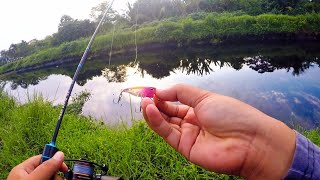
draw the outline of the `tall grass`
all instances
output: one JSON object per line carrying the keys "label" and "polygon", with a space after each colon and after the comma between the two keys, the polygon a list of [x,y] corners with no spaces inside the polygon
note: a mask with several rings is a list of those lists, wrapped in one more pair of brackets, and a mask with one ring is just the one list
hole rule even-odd
{"label": "tall grass", "polygon": [[[80,116],[69,111],[65,117],[57,141],[60,150],[64,152],[67,159],[77,159],[85,157],[92,161],[99,163],[106,163],[109,167],[109,175],[116,176],[120,176],[126,179],[225,179],[241,179],[236,177],[213,173],[205,170],[191,163],[170,147],[157,135],[147,127],[143,121],[136,121],[131,128],[123,124],[111,128],[105,124],[94,119]],[[59,114],[60,107],[53,107],[51,103],[46,101],[40,96],[36,96],[29,102],[23,105],[17,104],[15,100],[4,93],[0,91],[0,120],[1,124],[0,133],[0,179],[5,179],[12,168],[26,159],[31,156],[41,153],[45,143],[49,142],[55,126],[56,120]],[[304,134],[316,144],[320,146],[320,135],[319,130],[304,131]],[[79,102],[82,102],[81,97]]]}
{"label": "tall grass", "polygon": [[[172,18],[141,26],[137,31],[137,44],[141,45],[149,43],[164,43],[172,40],[178,44],[185,44],[191,41],[207,39],[213,39],[213,42],[218,43],[225,39],[247,37],[254,36],[258,39],[263,39],[267,37],[279,34],[293,36],[300,33],[304,33],[310,36],[315,36],[319,34],[320,30],[320,14],[310,14],[293,16],[287,15],[264,14],[257,16],[253,16],[242,14],[238,15],[236,14],[224,13],[220,14],[216,13],[210,13],[200,16],[190,16],[182,18]],[[65,43],[57,47],[54,47],[37,52],[16,62],[7,64],[0,66],[0,73],[10,70],[33,65],[48,61],[56,60],[71,57],[80,57],[85,49],[89,39],[80,39],[75,41]],[[115,34],[113,47],[116,49],[121,49],[135,45],[134,31],[130,28],[118,30]],[[96,39],[93,45],[91,53],[96,54],[103,52],[109,52],[111,45],[112,37],[112,33],[99,35]]]}
{"label": "tall grass", "polygon": [[[85,157],[97,163],[105,163],[110,167],[109,174],[115,176],[121,176],[126,179],[228,179],[238,179],[235,177],[215,174],[190,163],[184,158],[170,147],[157,135],[149,129],[143,121],[135,122],[131,128],[124,125],[119,125],[115,127],[110,127],[101,122],[90,118],[86,118],[69,112],[65,117],[57,141],[58,148],[63,151],[68,159]],[[17,104],[14,100],[3,93],[0,93],[1,98],[0,105],[0,119],[1,123],[0,134],[0,179],[4,179],[13,167],[29,157],[41,153],[44,145],[50,141],[60,109],[59,107],[53,107],[51,103],[44,101],[41,96],[34,97],[33,101],[22,105]]]}

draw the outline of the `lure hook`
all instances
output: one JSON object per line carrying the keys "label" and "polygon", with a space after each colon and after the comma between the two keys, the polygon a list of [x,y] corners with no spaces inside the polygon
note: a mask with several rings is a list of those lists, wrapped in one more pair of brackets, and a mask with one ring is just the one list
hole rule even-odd
{"label": "lure hook", "polygon": [[121,100],[123,91],[122,90],[117,101],[115,103],[115,99],[113,99],[113,103],[115,104],[119,104],[119,103]]}
{"label": "lure hook", "polygon": [[138,112],[136,106],[135,109],[136,114],[137,113],[141,113],[142,111],[142,107],[140,102],[140,107]]}

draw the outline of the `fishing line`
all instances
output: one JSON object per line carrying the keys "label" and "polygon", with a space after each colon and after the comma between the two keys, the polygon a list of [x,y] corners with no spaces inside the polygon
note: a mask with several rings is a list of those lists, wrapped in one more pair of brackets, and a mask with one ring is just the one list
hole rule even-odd
{"label": "fishing line", "polygon": [[135,37],[135,58],[133,62],[129,64],[132,64],[134,68],[134,73],[131,75],[127,75],[126,77],[132,76],[136,74],[138,72],[138,68],[139,66],[140,65],[136,64],[138,57],[138,51],[137,38],[137,34],[138,20],[139,8],[139,4],[137,1],[137,6],[135,20],[135,33],[134,31]]}
{"label": "fishing line", "polygon": [[114,23],[112,37],[111,45],[109,55],[109,68],[110,70],[111,63],[112,53],[114,40],[116,25],[116,23]]}
{"label": "fishing line", "polygon": [[72,82],[69,89],[59,116],[54,133],[50,144],[46,144],[42,154],[41,161],[42,164],[45,161],[50,159],[58,150],[56,146],[56,139],[58,135],[61,124],[71,95],[73,89],[76,81],[77,80],[81,70],[87,58],[89,51],[98,32],[108,12],[111,8],[114,2],[114,0],[112,0],[109,6],[104,13],[103,16],[100,21],[91,38],[80,61],[72,80]]}
{"label": "fishing line", "polygon": [[58,86],[55,92],[55,94],[53,100],[54,101],[58,100],[56,99],[58,91],[60,87],[60,81],[58,85]]}
{"label": "fishing line", "polygon": [[135,59],[133,64],[135,64],[137,60],[138,56],[138,52],[137,41],[137,31],[138,17],[139,8],[139,4],[137,1],[136,19],[135,17],[135,22],[136,20],[135,29],[135,52],[136,54]]}

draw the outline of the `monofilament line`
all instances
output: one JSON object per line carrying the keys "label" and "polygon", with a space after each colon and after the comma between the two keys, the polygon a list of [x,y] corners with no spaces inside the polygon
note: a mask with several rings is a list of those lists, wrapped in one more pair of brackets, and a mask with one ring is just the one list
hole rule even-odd
{"label": "monofilament line", "polygon": [[110,70],[111,63],[112,53],[114,40],[116,25],[116,23],[114,23],[112,37],[111,45],[109,55],[109,68]]}
{"label": "monofilament line", "polygon": [[135,28],[135,51],[136,55],[135,53],[135,59],[133,64],[135,64],[137,60],[138,56],[138,52],[137,39],[137,29],[138,19],[139,7],[139,3],[137,3],[137,7],[135,21],[136,21]]}

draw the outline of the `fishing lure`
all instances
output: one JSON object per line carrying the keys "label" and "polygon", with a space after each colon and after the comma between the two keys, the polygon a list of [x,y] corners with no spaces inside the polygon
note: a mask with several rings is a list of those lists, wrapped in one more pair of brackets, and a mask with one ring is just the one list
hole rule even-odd
{"label": "fishing lure", "polygon": [[153,98],[156,92],[156,88],[152,87],[149,87],[139,86],[137,87],[133,87],[124,89],[121,91],[118,99],[117,102],[113,101],[115,104],[118,104],[120,101],[122,97],[122,93],[128,93],[135,96],[143,98],[146,97]]}

